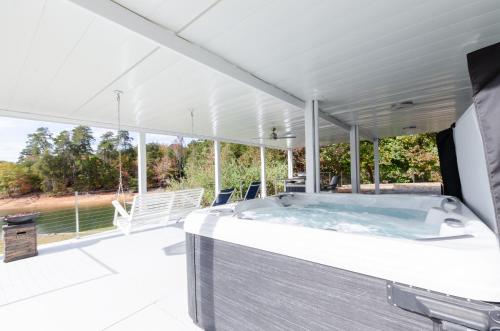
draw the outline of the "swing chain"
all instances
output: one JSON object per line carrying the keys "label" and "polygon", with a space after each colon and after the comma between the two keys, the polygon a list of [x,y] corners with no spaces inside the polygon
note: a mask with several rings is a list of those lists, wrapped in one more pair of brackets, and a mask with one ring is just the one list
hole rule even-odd
{"label": "swing chain", "polygon": [[123,171],[122,167],[121,140],[121,116],[120,111],[121,95],[123,92],[119,90],[115,90],[114,92],[116,96],[117,108],[117,143],[118,155],[119,177],[119,183],[117,193],[117,199],[123,206],[125,209],[125,202],[123,184]]}

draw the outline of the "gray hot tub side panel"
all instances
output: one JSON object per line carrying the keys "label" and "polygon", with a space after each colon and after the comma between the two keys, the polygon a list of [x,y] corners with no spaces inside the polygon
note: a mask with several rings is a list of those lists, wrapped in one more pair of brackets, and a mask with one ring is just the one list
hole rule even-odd
{"label": "gray hot tub side panel", "polygon": [[187,249],[189,312],[194,322],[206,330],[413,330],[433,330],[432,319],[389,305],[387,297],[387,281],[315,263],[192,234],[187,234],[186,241]]}

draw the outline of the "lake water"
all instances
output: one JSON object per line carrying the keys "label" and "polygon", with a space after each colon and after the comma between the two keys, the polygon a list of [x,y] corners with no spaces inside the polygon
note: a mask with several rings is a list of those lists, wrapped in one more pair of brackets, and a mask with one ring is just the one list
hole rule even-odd
{"label": "lake water", "polygon": [[[64,209],[56,211],[41,212],[36,221],[37,225],[37,230],[39,234],[47,234],[68,233],[75,232],[76,228],[75,215],[75,209]],[[85,208],[81,208],[79,211],[80,232],[110,227],[112,226],[114,212],[114,208],[111,206],[104,206]],[[17,211],[7,211],[2,215],[15,214]],[[0,225],[4,225],[3,224],[0,220]]]}

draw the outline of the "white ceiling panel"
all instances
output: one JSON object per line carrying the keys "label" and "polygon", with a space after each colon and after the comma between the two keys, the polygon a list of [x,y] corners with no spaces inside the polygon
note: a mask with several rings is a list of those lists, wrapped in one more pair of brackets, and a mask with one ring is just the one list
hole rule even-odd
{"label": "white ceiling panel", "polygon": [[[198,136],[213,136],[224,137],[234,140],[248,140],[258,144],[258,140],[252,141],[252,137],[267,136],[274,125],[281,131],[303,131],[301,110],[293,108],[261,92],[256,91],[190,60],[182,59],[148,77],[140,72],[148,66],[160,68],[159,63],[169,63],[171,57],[179,56],[165,50],[161,50],[123,78],[117,81],[79,111],[89,117],[99,118],[104,113],[115,114],[115,105],[112,91],[116,89],[123,90],[122,103],[122,122],[126,125],[154,129],[160,125],[165,132],[181,132]],[[132,84],[129,75],[146,78]],[[193,120],[190,118],[193,111]]]}
{"label": "white ceiling panel", "polygon": [[[48,1],[39,19],[39,23],[34,34],[29,50],[23,54],[23,67],[17,72],[16,80],[23,84],[13,85],[13,91],[9,100],[8,107],[13,107],[19,109],[31,109],[36,108],[38,102],[43,95],[47,93],[48,89],[57,78],[67,61],[77,54],[79,42],[86,34],[94,20],[93,15],[81,15],[81,10],[64,1]],[[60,9],[63,8],[65,15],[61,15]],[[67,84],[76,80],[72,79]]]}
{"label": "white ceiling panel", "polygon": [[[159,133],[173,133],[204,137],[217,137],[224,140],[283,147],[303,144],[303,111],[178,54],[105,19],[63,0],[49,0],[32,13],[30,30],[17,28],[22,21],[10,21],[8,29],[15,32],[20,31],[26,40],[17,55],[17,72],[11,74],[18,83],[13,84],[3,81],[10,89],[0,100],[2,114],[6,115],[116,127],[118,123],[114,90],[122,90],[121,123],[123,127]],[[273,141],[253,139],[257,137],[267,137],[275,125],[281,133],[291,131],[300,137],[293,141]],[[20,1],[18,7],[13,3],[11,14],[18,14],[25,9]],[[5,59],[13,62],[14,56]]]}
{"label": "white ceiling panel", "polygon": [[1,62],[0,87],[0,107],[7,107],[9,102],[16,87],[19,83],[19,77],[37,32],[41,15],[44,10],[45,5],[45,1],[38,1],[34,2],[14,0],[0,1],[0,43],[2,50],[0,57]]}
{"label": "white ceiling panel", "polygon": [[[320,97],[322,109],[333,114],[339,114],[383,107],[390,108],[391,104],[407,100],[430,107],[426,113],[428,125],[421,121],[422,130],[444,128],[467,108],[470,102],[470,87],[465,57],[466,53],[493,43],[500,41],[500,5],[497,0],[381,1],[286,1],[269,1],[257,8],[248,9],[237,0],[224,0],[181,33],[182,36],[218,54],[267,81],[305,100],[313,96]],[[365,127],[382,135],[389,135],[400,129],[391,127],[393,120],[401,121],[397,116],[386,116],[379,119],[377,128]],[[447,116],[431,110],[435,98],[454,100],[454,105],[445,109]],[[356,119],[356,114],[341,117],[352,125]]]}
{"label": "white ceiling panel", "polygon": [[157,46],[150,42],[117,26],[102,19],[96,19],[90,28],[80,41],[72,55],[67,59],[57,76],[49,87],[47,92],[40,100],[39,107],[43,108],[54,107],[54,110],[64,114],[70,114],[83,106],[104,88],[142,62],[150,54],[156,50]]}
{"label": "white ceiling panel", "polygon": [[[415,132],[436,131],[448,126],[470,105],[471,94],[465,56],[469,52],[500,40],[500,5],[498,0],[286,0],[116,0],[114,6],[128,14],[132,12],[169,30],[271,84],[300,99],[291,106],[288,99],[273,93],[278,99],[188,58],[66,0],[7,0],[0,3],[0,43],[9,51],[0,53],[0,114],[34,118],[46,118],[116,127],[116,108],[113,91],[122,89],[122,122],[125,127],[160,133],[174,133],[279,147],[302,146],[304,141],[303,111],[296,106],[313,96],[319,99],[321,109],[349,125],[356,124],[377,137],[408,133],[403,127],[416,126]],[[348,138],[346,132],[321,120],[320,143],[344,141]],[[252,138],[268,136],[273,126],[281,133],[292,132],[299,138],[287,141],[256,140]],[[395,107],[398,103],[411,100],[413,105],[405,108]]]}

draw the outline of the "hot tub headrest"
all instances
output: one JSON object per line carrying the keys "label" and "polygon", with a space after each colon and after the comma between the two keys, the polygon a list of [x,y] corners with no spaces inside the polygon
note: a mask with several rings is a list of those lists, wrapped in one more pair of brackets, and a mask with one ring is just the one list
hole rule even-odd
{"label": "hot tub headrest", "polygon": [[239,214],[244,211],[262,208],[272,208],[274,207],[279,208],[284,206],[278,201],[273,199],[251,199],[253,200],[242,201],[237,204],[234,210],[235,214]]}

